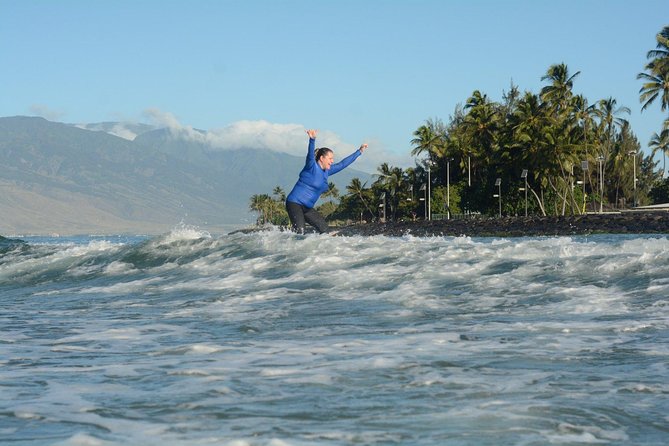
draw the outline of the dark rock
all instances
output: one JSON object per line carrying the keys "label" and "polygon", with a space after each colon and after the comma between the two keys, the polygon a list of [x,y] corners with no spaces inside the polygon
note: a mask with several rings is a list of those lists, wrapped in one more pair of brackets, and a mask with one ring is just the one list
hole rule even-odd
{"label": "dark rock", "polygon": [[658,233],[669,234],[669,212],[627,212],[616,214],[592,214],[572,216],[546,217],[514,217],[458,219],[445,220],[374,223],[358,224],[338,228],[337,235],[347,236],[360,235],[368,236],[381,235],[397,237],[408,235],[423,237],[428,236],[516,237],[527,236],[549,236],[586,235],[596,233],[632,233],[645,234]]}

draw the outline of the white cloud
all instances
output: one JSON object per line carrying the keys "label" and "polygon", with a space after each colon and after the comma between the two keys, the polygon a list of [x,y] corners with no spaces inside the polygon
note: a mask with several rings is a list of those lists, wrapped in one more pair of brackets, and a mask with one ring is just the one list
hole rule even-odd
{"label": "white cloud", "polygon": [[133,140],[136,138],[137,134],[129,128],[123,123],[118,123],[113,126],[109,133],[127,140]]}
{"label": "white cloud", "polygon": [[103,131],[112,135],[128,140],[132,141],[137,137],[137,133],[131,129],[134,124],[126,122],[120,122],[115,124],[110,128],[104,123],[84,124],[75,124],[75,127],[87,130],[96,131]]}
{"label": "white cloud", "polygon": [[262,148],[297,155],[303,154],[307,139],[306,130],[301,124],[277,124],[262,120],[258,121],[248,121],[244,120],[233,123],[225,127],[207,132],[209,144],[215,149],[246,148]]}
{"label": "white cloud", "polygon": [[145,116],[151,121],[151,123],[159,127],[163,127],[171,129],[180,129],[184,128],[178,120],[175,115],[169,112],[164,112],[156,108],[149,108],[144,111],[143,114]]}
{"label": "white cloud", "polygon": [[[148,117],[152,124],[161,127],[168,128],[174,137],[193,141],[208,145],[213,150],[248,149],[266,149],[301,156],[305,156],[307,143],[306,128],[299,124],[285,124],[273,123],[263,120],[254,121],[244,120],[235,122],[222,128],[205,131],[195,129],[191,126],[182,125],[173,113],[165,112],[153,108],[145,111],[144,115]],[[371,173],[376,172],[377,167],[385,162],[392,166],[405,168],[414,166],[414,160],[408,155],[400,155],[389,153],[378,141],[363,141],[353,144],[343,141],[336,133],[326,130],[319,130],[317,147],[327,146],[335,152],[335,159],[342,159],[358,148],[361,143],[366,142],[369,146],[363,155],[355,163],[356,169]]]}
{"label": "white cloud", "polygon": [[357,169],[372,173],[376,173],[377,169],[381,164],[386,163],[393,167],[400,167],[404,169],[415,166],[415,159],[408,154],[396,154],[385,149],[382,143],[371,141],[368,148],[361,157],[356,160],[356,167]]}
{"label": "white cloud", "polygon": [[42,117],[50,121],[57,121],[61,119],[65,114],[64,112],[52,109],[46,105],[40,104],[34,104],[30,106],[30,113],[36,116]]}

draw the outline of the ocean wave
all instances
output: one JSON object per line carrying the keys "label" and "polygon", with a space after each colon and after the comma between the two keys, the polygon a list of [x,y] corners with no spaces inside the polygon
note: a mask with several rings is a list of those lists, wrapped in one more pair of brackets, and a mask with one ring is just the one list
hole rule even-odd
{"label": "ocean wave", "polygon": [[0,360],[2,435],[32,444],[151,444],[377,444],[539,444],[552,443],[661,444],[666,434],[667,357],[669,241],[666,237],[616,236],[527,238],[415,237],[300,235],[275,230],[214,236],[191,228],[154,237],[116,238],[30,239],[0,256],[0,297],[3,303]]}

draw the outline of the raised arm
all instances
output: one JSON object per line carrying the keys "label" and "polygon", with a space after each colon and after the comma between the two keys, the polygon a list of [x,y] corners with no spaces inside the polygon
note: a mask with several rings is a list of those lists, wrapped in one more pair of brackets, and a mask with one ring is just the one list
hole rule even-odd
{"label": "raised arm", "polygon": [[351,154],[339,162],[334,164],[330,167],[329,174],[333,175],[342,170],[348,166],[354,161],[367,149],[368,145],[363,143],[359,148],[359,149],[355,151]]}
{"label": "raised arm", "polygon": [[306,159],[305,165],[309,165],[315,163],[315,141],[318,130],[310,129],[306,131],[306,132],[309,137],[308,151]]}

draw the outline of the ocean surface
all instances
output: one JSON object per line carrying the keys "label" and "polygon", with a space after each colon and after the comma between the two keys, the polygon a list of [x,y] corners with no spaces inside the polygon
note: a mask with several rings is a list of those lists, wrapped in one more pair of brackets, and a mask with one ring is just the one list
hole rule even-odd
{"label": "ocean surface", "polygon": [[367,237],[302,236],[278,231],[214,236],[189,227],[156,237],[24,237],[25,244],[0,246],[0,445],[219,445],[242,446],[331,445],[669,445],[669,237],[643,235],[533,238]]}

